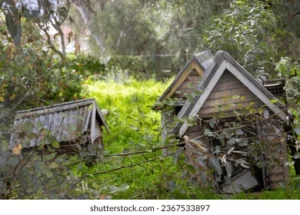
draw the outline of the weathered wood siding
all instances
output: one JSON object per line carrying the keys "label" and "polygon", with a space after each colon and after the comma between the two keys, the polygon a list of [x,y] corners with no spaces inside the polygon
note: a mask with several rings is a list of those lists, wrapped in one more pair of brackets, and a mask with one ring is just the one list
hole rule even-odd
{"label": "weathered wood siding", "polygon": [[177,79],[172,88],[167,94],[166,97],[172,97],[174,94],[183,83],[184,82],[185,82],[190,75],[193,76],[202,76],[204,72],[202,68],[194,60],[192,61],[191,61],[182,73],[181,73],[179,78]]}
{"label": "weathered wood siding", "polygon": [[184,94],[186,93],[190,93],[194,91],[195,91],[196,87],[197,86],[199,82],[201,77],[198,72],[194,69],[193,69],[189,75],[177,89],[173,95],[172,98],[184,98]]}
{"label": "weathered wood siding", "polygon": [[102,131],[101,126],[99,122],[99,120],[98,122],[96,119],[95,124],[93,135],[91,138],[93,139],[91,140],[94,140],[98,138],[98,139],[97,143],[99,144],[101,148],[103,148],[102,137]]}
{"label": "weathered wood siding", "polygon": [[[190,73],[177,89],[173,95],[172,96],[173,100],[175,98],[180,99],[180,100],[176,102],[176,106],[181,107],[183,106],[186,100],[185,96],[183,95],[186,93],[190,93],[194,91],[199,82],[201,77],[199,73],[201,73],[196,71],[196,69],[193,69]],[[174,116],[177,114],[175,110],[175,106],[174,105],[174,110],[162,110],[161,114],[162,138],[162,142],[164,143],[168,137],[174,135],[173,131],[175,124],[174,120]]]}
{"label": "weathered wood siding", "polygon": [[265,157],[266,162],[266,166],[267,172],[266,171],[267,178],[267,182],[272,190],[279,187],[287,185],[289,176],[289,168],[287,164],[288,161],[286,137],[282,121],[278,118],[273,117],[273,118],[266,119],[261,122],[262,126],[262,132],[263,140],[262,138],[264,148],[262,150]]}
{"label": "weathered wood siding", "polygon": [[233,110],[237,111],[243,109],[247,107],[257,108],[262,106],[262,102],[243,84],[234,76],[228,71],[225,71],[210,94],[201,108],[198,114],[201,117],[208,117],[224,115],[229,116],[235,116]]}

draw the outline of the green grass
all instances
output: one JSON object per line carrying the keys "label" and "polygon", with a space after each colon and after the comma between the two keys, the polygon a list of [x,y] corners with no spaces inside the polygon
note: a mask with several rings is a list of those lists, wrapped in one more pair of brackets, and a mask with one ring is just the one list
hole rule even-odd
{"label": "green grass", "polygon": [[[150,150],[154,147],[161,146],[160,139],[160,113],[151,110],[151,107],[169,84],[169,82],[158,82],[153,80],[138,81],[132,78],[125,82],[117,83],[113,81],[101,80],[99,81],[87,80],[85,84],[85,88],[87,92],[86,97],[94,97],[101,109],[107,109],[109,113],[106,117],[107,122],[110,129],[110,135],[104,132],[105,153],[108,157],[102,162],[90,168],[85,167],[78,170],[78,174],[81,171],[92,174],[117,168],[123,167],[121,170],[98,175],[90,178],[87,182],[89,186],[101,194],[111,195],[115,199],[143,198],[152,199],[300,199],[299,179],[291,167],[291,182],[288,188],[281,188],[274,191],[265,191],[258,194],[246,193],[242,193],[234,195],[219,195],[208,189],[204,190],[190,183],[187,171],[186,163],[182,154],[176,163],[172,157],[162,157],[162,152],[160,151],[124,157],[108,156],[113,154],[140,151]],[[127,166],[153,159],[156,160],[130,168],[123,168]]]}
{"label": "green grass", "polygon": [[150,144],[154,141],[159,141],[160,133],[160,113],[151,110],[151,106],[155,103],[157,99],[162,93],[166,86],[166,83],[158,82],[154,80],[139,81],[132,79],[123,83],[118,83],[111,81],[98,81],[94,82],[90,80],[85,83],[88,91],[88,96],[95,98],[100,108],[108,110],[109,114],[106,119],[110,129],[110,135],[104,134],[104,140],[107,149],[115,153],[125,150],[127,147],[132,148],[132,146],[139,147],[143,147],[144,144]]}
{"label": "green grass", "polygon": [[[110,135],[104,132],[105,154],[107,155],[112,154],[149,150],[160,145],[160,113],[152,110],[151,107],[169,84],[152,80],[138,81],[130,78],[127,82],[117,83],[113,81],[96,81],[88,80],[85,87],[88,92],[87,97],[94,97],[101,109],[106,109],[110,112],[106,117],[107,122],[110,129]],[[163,198],[165,186],[162,181],[167,181],[168,178],[174,178],[178,171],[177,165],[174,165],[172,158],[161,158],[162,152],[158,151],[141,155],[135,155],[128,157],[110,157],[104,162],[89,169],[89,173],[93,173],[112,169],[122,167],[157,158],[153,161],[131,168],[127,168],[107,174],[103,174],[96,177],[96,180],[90,180],[90,186],[93,186],[103,193],[112,195],[116,198],[129,198],[145,192],[140,198]],[[126,188],[122,193],[118,190]],[[151,194],[148,190],[154,190]],[[160,189],[155,188],[161,185]]]}

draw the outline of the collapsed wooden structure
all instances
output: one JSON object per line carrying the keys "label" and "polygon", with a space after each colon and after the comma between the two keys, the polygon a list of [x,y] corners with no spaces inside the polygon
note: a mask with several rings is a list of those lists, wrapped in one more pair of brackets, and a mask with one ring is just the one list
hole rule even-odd
{"label": "collapsed wooden structure", "polygon": [[[185,151],[190,165],[194,166],[195,172],[193,176],[202,186],[208,184],[207,181],[211,181],[222,192],[231,193],[249,190],[275,188],[287,185],[289,176],[288,165],[286,128],[290,125],[290,118],[285,105],[284,80],[258,81],[227,53],[223,51],[219,51],[214,55],[208,50],[196,55],[187,63],[153,107],[153,109],[162,111],[162,141],[166,144],[173,138],[180,138],[185,140]],[[208,171],[212,166],[215,170],[212,176]]]}
{"label": "collapsed wooden structure", "polygon": [[29,149],[35,147],[51,145],[55,142],[61,143],[58,151],[61,153],[67,153],[76,151],[80,151],[81,147],[87,146],[90,143],[95,146],[93,150],[103,150],[103,137],[102,139],[103,132],[102,125],[109,134],[109,130],[108,127],[102,114],[94,99],[83,99],[85,100],[80,100],[42,107],[25,110],[17,112],[15,117],[14,126],[15,131],[11,136],[9,145],[9,149],[11,149],[17,144],[21,144],[23,149]]}

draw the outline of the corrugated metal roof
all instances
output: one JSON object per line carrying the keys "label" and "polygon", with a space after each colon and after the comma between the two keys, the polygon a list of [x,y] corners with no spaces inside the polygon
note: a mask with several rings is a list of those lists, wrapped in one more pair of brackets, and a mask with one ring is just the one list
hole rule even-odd
{"label": "corrugated metal roof", "polygon": [[[9,146],[10,150],[17,143],[23,144],[23,148],[27,148],[37,146],[41,144],[49,144],[54,141],[61,142],[65,142],[77,139],[84,134],[88,133],[92,136],[96,119],[100,124],[105,126],[107,132],[109,132],[108,128],[98,106],[97,105],[94,99],[86,99],[82,100],[67,102],[50,106],[35,108],[17,112],[14,123],[15,131],[11,136]],[[91,139],[93,143],[95,138]]]}

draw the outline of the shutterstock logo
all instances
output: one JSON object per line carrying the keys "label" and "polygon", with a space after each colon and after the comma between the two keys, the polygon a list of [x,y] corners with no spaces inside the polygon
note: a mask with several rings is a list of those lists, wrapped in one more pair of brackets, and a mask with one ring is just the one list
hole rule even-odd
{"label": "shutterstock logo", "polygon": [[95,205],[90,207],[90,212],[154,212],[155,210],[156,209],[152,206],[140,206],[138,207],[134,205],[128,206],[122,206],[124,205],[116,206],[111,206],[107,205],[99,206]]}

